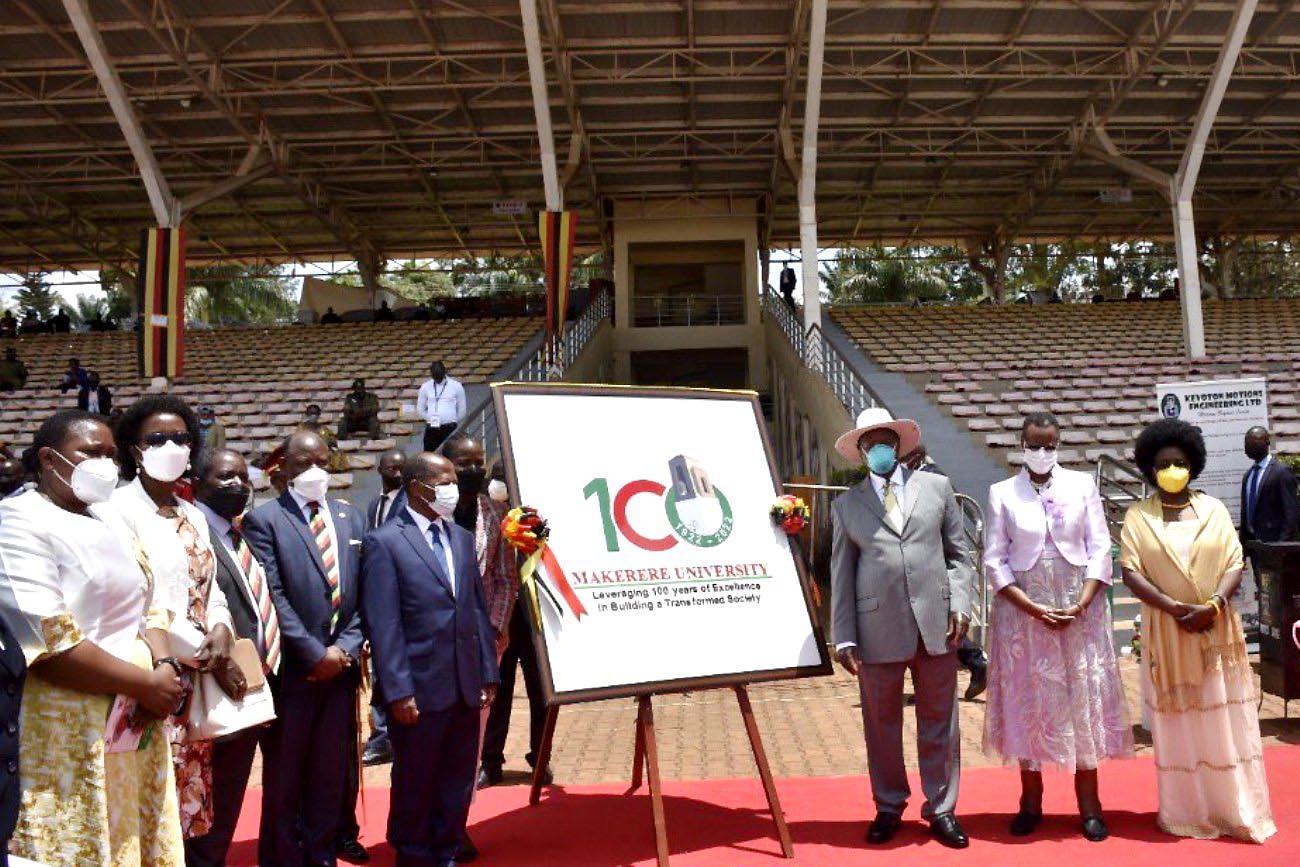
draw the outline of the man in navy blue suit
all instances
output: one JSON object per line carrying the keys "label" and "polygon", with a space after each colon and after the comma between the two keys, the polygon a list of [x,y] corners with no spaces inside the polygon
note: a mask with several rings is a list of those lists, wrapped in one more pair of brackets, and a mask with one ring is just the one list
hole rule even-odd
{"label": "man in navy blue suit", "polygon": [[259,844],[259,863],[279,867],[333,867],[336,863],[336,838],[346,784],[347,743],[353,728],[360,651],[363,640],[358,604],[364,519],[361,510],[327,496],[330,450],[318,432],[298,429],[284,443],[284,473],[290,486],[279,498],[250,512],[243,523],[244,536],[264,569],[280,625],[284,655],[276,698],[277,716],[264,757],[263,811]]}
{"label": "man in navy blue suit", "polygon": [[425,451],[408,459],[402,473],[407,508],[365,537],[361,602],[373,655],[377,691],[389,709],[389,736],[394,750],[388,840],[397,852],[397,867],[448,867],[453,864],[464,832],[475,781],[480,713],[493,700],[499,679],[494,635],[483,598],[473,536],[450,520],[460,495],[454,467],[445,457]]}

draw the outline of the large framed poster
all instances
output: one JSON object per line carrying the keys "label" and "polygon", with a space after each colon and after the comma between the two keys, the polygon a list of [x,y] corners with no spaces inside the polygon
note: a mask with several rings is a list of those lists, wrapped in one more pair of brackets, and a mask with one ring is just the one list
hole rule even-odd
{"label": "large framed poster", "polygon": [[512,503],[535,507],[550,525],[550,550],[586,614],[543,602],[538,648],[547,703],[551,705],[831,673],[830,661],[801,561],[769,516],[779,483],[756,394],[749,392],[560,384],[504,384],[492,386]]}

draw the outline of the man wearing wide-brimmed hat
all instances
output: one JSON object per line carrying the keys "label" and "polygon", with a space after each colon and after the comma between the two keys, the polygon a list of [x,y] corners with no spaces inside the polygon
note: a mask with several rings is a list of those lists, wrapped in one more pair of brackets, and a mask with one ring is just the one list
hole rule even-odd
{"label": "man wearing wide-brimmed hat", "polygon": [[960,767],[956,689],[958,663],[956,649],[967,629],[975,576],[960,509],[946,476],[906,470],[897,458],[914,450],[921,438],[915,421],[894,418],[883,408],[870,408],[859,414],[856,427],[836,440],[836,448],[845,458],[867,464],[868,477],[835,500],[832,564],[832,633],[838,661],[859,680],[872,792],[878,814],[867,832],[868,843],[883,844],[897,833],[910,791],[902,751],[903,674],[910,669],[915,693],[920,774],[926,801],[921,811],[936,839],[952,848],[966,848],[969,840],[954,816]]}

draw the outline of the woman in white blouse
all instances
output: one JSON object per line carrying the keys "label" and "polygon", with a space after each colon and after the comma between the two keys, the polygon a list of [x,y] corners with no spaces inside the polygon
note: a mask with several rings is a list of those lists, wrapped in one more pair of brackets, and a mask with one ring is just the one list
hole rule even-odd
{"label": "woman in white blouse", "polygon": [[[245,678],[229,657],[234,638],[227,601],[215,578],[216,562],[206,519],[198,508],[176,495],[176,484],[190,464],[191,447],[198,442],[198,419],[184,400],[167,395],[145,397],[130,406],[117,423],[116,436],[119,462],[128,484],[116,490],[111,501],[141,541],[173,616],[173,631],[204,635],[195,658],[196,671],[211,671],[224,691],[236,698],[243,697]],[[212,820],[212,741],[192,741],[185,737],[184,720],[178,720],[170,730],[179,793],[182,829],[187,839],[208,834]],[[191,691],[197,675],[187,667],[182,678]]]}
{"label": "woman in white blouse", "polygon": [[1103,589],[1112,583],[1111,541],[1097,488],[1090,475],[1056,466],[1059,425],[1050,413],[1028,415],[1023,424],[1024,470],[990,488],[985,537],[984,566],[990,592],[995,593],[990,620],[989,682],[984,735],[984,751],[1020,765],[1022,786],[1021,806],[1009,829],[1014,836],[1029,836],[1042,820],[1042,764],[1047,763],[1073,770],[1083,836],[1097,842],[1109,835],[1101,815],[1097,775],[1099,760],[1131,754],[1132,740]]}
{"label": "woman in white blouse", "polygon": [[46,864],[182,865],[183,855],[176,792],[166,739],[152,736],[136,750],[105,752],[106,719],[116,699],[138,702],[140,728],[175,711],[183,693],[177,669],[165,661],[168,614],[132,534],[113,509],[102,506],[118,482],[114,440],[101,418],[85,411],[69,410],[52,415],[38,430],[34,443],[39,481],[36,489],[0,503],[0,611],[13,629],[30,667],[21,713],[20,746],[22,796],[19,821],[9,852]]}

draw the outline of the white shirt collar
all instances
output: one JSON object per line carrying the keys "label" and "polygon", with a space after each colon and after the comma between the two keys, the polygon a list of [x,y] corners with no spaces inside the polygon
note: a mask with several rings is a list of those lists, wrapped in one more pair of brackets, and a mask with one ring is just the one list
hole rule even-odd
{"label": "white shirt collar", "polygon": [[[305,498],[294,488],[290,487],[288,491],[290,495],[298,506],[299,510],[305,514],[309,513],[309,507],[310,501]],[[327,510],[327,504],[323,502],[319,504]]]}
{"label": "white shirt collar", "polygon": [[1271,461],[1273,456],[1272,456],[1271,452],[1257,462],[1255,463],[1260,467],[1261,471],[1266,468]]}
{"label": "white shirt collar", "polygon": [[427,537],[429,533],[429,527],[436,523],[439,527],[445,539],[447,536],[446,522],[441,518],[431,520],[410,506],[408,501],[406,508],[407,512],[411,515],[422,535]]}
{"label": "white shirt collar", "polygon": [[[906,476],[902,464],[896,466],[893,472],[888,479],[891,483],[901,489],[905,486],[906,480]],[[883,497],[884,488],[886,480],[874,473],[869,472],[869,477],[876,492]]]}

